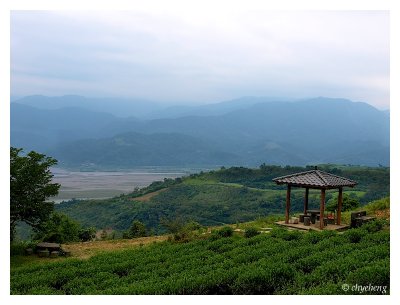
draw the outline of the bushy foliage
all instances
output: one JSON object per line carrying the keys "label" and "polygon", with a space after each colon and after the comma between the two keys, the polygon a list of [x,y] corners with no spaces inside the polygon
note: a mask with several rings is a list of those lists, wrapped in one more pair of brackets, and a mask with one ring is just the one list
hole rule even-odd
{"label": "bushy foliage", "polygon": [[218,237],[224,238],[225,237],[230,237],[232,236],[234,232],[232,228],[228,226],[225,226],[220,229],[215,231],[214,235],[215,234]]}
{"label": "bushy foliage", "polygon": [[161,224],[167,229],[169,233],[172,233],[173,239],[174,241],[183,242],[189,241],[193,236],[195,233],[194,231],[202,228],[202,226],[198,223],[194,221],[185,222],[183,219],[179,217],[171,220],[170,219],[164,218],[161,220]]}
{"label": "bushy foliage", "polygon": [[15,241],[10,244],[10,254],[11,256],[20,255],[24,255],[26,250],[26,249],[30,248],[33,249],[36,247],[35,243],[31,242],[21,241]]}
{"label": "bushy foliage", "polygon": [[359,243],[363,237],[364,235],[362,231],[360,230],[354,229],[350,229],[344,233],[344,236],[348,238],[348,240],[352,243]]}
{"label": "bushy foliage", "polygon": [[368,223],[363,224],[361,228],[368,231],[369,232],[377,232],[388,225],[388,221],[387,221],[384,219],[375,219],[375,220],[367,222]]}
{"label": "bushy foliage", "polygon": [[300,232],[298,231],[289,231],[282,228],[273,228],[275,229],[271,230],[270,235],[274,237],[288,241],[293,240],[297,240],[301,238],[302,236]]}
{"label": "bushy foliage", "polygon": [[75,241],[79,241],[80,225],[75,221],[71,219],[66,215],[59,213],[53,212],[50,216],[49,220],[43,223],[37,228],[36,233],[34,237],[35,240],[50,242],[62,243]]}
{"label": "bushy foliage", "polygon": [[[360,203],[357,197],[351,196],[347,194],[343,194],[342,210],[343,212],[348,211],[354,210],[360,206]],[[332,212],[333,212],[338,209],[337,208],[337,196],[333,196],[327,203],[326,210]]]}
{"label": "bushy foliage", "polygon": [[78,234],[79,240],[83,242],[90,241],[94,239],[96,235],[96,229],[92,227],[88,228],[82,229],[80,229]]}
{"label": "bushy foliage", "polygon": [[146,229],[145,225],[141,222],[137,220],[133,220],[132,224],[128,231],[124,232],[123,238],[135,238],[142,237],[146,236]]}
{"label": "bushy foliage", "polygon": [[366,207],[367,211],[372,213],[378,211],[378,210],[382,210],[389,209],[390,207],[390,197],[384,197],[386,198],[381,198],[381,199],[370,202]]}
{"label": "bushy foliage", "polygon": [[42,154],[32,151],[25,156],[21,156],[22,150],[12,147],[10,149],[10,236],[13,241],[15,234],[15,228],[18,222],[23,221],[35,229],[49,218],[50,213],[54,210],[54,203],[45,201],[50,197],[57,195],[60,185],[52,182],[53,175],[50,171],[50,167],[57,164],[57,160]]}
{"label": "bushy foliage", "polygon": [[[356,284],[362,286],[374,285],[379,286],[384,286],[389,287],[390,283],[390,268],[389,257],[379,261],[374,262],[370,265],[364,266],[350,273],[347,278],[347,283]],[[370,294],[378,294],[380,293],[373,292]]]}
{"label": "bushy foliage", "polygon": [[246,238],[250,238],[255,236],[259,234],[260,234],[260,233],[257,228],[251,227],[250,228],[246,228],[244,235]]}
{"label": "bushy foliage", "polygon": [[[331,234],[320,232],[299,234],[295,239],[289,237],[279,230],[272,234],[261,234],[249,239],[237,236],[215,239],[197,239],[187,243],[177,243],[165,242],[129,250],[99,254],[88,260],[69,259],[45,264],[31,264],[11,269],[11,294],[175,294],[344,294],[349,293],[360,294],[356,291],[345,292],[341,288],[342,283],[357,284],[389,285],[390,274],[389,261],[390,250],[389,245],[389,230],[370,232],[360,228],[351,231],[350,235],[360,234],[361,238],[357,243],[353,243],[346,234]],[[319,242],[309,244],[310,236]]]}

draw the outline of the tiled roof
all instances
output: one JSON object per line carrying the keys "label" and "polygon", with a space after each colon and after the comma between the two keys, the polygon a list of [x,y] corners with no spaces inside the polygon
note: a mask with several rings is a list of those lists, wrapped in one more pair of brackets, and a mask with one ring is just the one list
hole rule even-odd
{"label": "tiled roof", "polygon": [[280,177],[275,178],[272,180],[278,184],[288,184],[302,186],[307,187],[328,188],[332,188],[348,186],[353,187],[358,183],[354,181],[343,177],[342,177],[318,170],[309,170],[311,171],[302,172]]}

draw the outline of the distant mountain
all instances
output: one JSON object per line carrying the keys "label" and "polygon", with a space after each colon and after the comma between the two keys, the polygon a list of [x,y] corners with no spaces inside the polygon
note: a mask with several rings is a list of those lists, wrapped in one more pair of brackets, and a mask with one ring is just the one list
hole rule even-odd
{"label": "distant mountain", "polygon": [[190,106],[173,106],[151,113],[147,115],[147,119],[171,118],[175,118],[187,116],[213,116],[222,115],[236,110],[245,109],[253,105],[261,103],[283,101],[289,101],[286,99],[275,97],[243,97],[237,99],[216,103],[202,105]]}
{"label": "distant mountain", "polygon": [[[198,107],[196,115],[146,120],[139,120],[131,118],[119,118],[110,114],[102,113],[76,108],[66,108],[51,110],[38,109],[15,103],[11,103],[11,143],[16,146],[43,151],[61,152],[69,147],[78,147],[82,151],[88,151],[84,145],[97,147],[99,155],[103,151],[110,158],[118,159],[121,166],[134,163],[113,156],[111,147],[127,158],[136,155],[132,149],[136,149],[138,153],[137,158],[145,158],[145,154],[141,154],[139,149],[140,145],[129,147],[128,154],[110,144],[112,137],[125,133],[131,133],[131,139],[136,136],[149,151],[159,152],[163,146],[170,147],[179,158],[164,158],[157,154],[157,164],[162,165],[162,160],[170,165],[188,164],[193,161],[203,165],[210,164],[255,166],[262,163],[300,165],[315,163],[336,163],[370,165],[389,165],[390,129],[388,115],[365,103],[357,103],[343,99],[319,98],[295,101],[273,101],[251,98],[233,101],[233,106],[226,103],[205,106],[203,114]],[[73,152],[70,157],[68,153],[59,154],[60,160],[67,164],[79,165],[83,161],[72,157]],[[200,152],[197,159],[180,153],[181,150],[190,155],[197,155],[179,144],[179,138],[188,146],[192,145]],[[84,162],[100,164],[98,158],[92,158],[89,153]],[[148,145],[152,134],[157,134],[156,138],[159,144]],[[168,146],[162,139],[162,134],[175,145]],[[182,136],[188,136],[194,142],[187,142]],[[230,156],[221,160],[221,155]],[[107,158],[103,158],[102,162],[107,163]]]}
{"label": "distant mountain", "polygon": [[215,150],[206,142],[187,135],[172,133],[154,134],[148,135],[136,133],[125,133],[110,138],[81,140],[58,146],[57,149],[50,151],[50,154],[61,161],[60,165],[69,166],[76,166],[94,168],[104,167],[119,168],[132,168],[138,166],[176,166],[211,165],[233,164],[238,161],[238,157],[230,153]]}
{"label": "distant mountain", "polygon": [[76,95],[70,95],[51,97],[40,95],[34,95],[12,100],[14,102],[38,108],[51,110],[64,108],[68,107],[81,108],[92,111],[106,112],[119,117],[142,117],[148,115],[148,114],[166,108],[163,105],[152,101],[141,99],[104,98],[88,98]]}
{"label": "distant mountain", "polygon": [[119,120],[111,114],[91,111],[84,109],[71,107],[67,108],[47,110],[48,109],[40,109],[26,105],[13,102],[10,106],[11,145],[28,149],[35,149],[41,151],[46,151],[58,144],[83,138],[100,137],[104,136],[103,130],[106,130],[108,125],[112,122]]}

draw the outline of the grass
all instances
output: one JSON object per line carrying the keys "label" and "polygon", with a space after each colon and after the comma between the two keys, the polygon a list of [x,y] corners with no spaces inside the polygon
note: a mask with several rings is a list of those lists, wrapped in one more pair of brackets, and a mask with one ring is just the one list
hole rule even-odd
{"label": "grass", "polygon": [[123,239],[98,241],[82,242],[71,243],[62,245],[62,250],[67,250],[71,252],[71,257],[45,258],[41,258],[35,255],[28,256],[22,255],[11,255],[11,269],[33,265],[41,265],[56,262],[62,262],[74,259],[81,259],[86,260],[93,256],[103,253],[109,253],[111,252],[132,249],[156,243],[166,241],[170,235],[162,235],[160,236],[155,236],[132,239]]}
{"label": "grass", "polygon": [[63,245],[63,249],[71,251],[72,257],[75,258],[86,259],[94,255],[98,254],[102,252],[107,252],[119,250],[129,249],[153,243],[158,242],[164,241],[168,239],[168,235],[160,235],[162,236],[140,237],[142,238],[128,239],[109,240],[101,241],[95,241],[79,243],[72,243]]}
{"label": "grass", "polygon": [[[390,197],[386,197],[381,199],[373,201],[366,205],[359,208],[354,211],[362,211],[364,210],[367,211],[367,215],[370,216],[374,216],[378,218],[379,219],[384,219],[388,221],[390,221]],[[347,211],[342,213],[342,219],[343,223],[350,224],[351,220],[351,214],[353,211]]]}

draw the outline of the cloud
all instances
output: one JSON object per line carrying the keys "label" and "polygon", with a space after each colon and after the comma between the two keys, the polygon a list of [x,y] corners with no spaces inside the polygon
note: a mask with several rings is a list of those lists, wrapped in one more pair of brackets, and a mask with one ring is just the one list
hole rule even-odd
{"label": "cloud", "polygon": [[13,95],[44,94],[82,94],[90,96],[115,96],[138,97],[173,102],[209,102],[238,97],[244,95],[276,95],[292,97],[321,96],[339,96],[368,102],[380,108],[389,108],[389,13],[382,11],[222,11],[204,11],[190,12],[121,11],[14,11],[11,15],[11,90]]}

